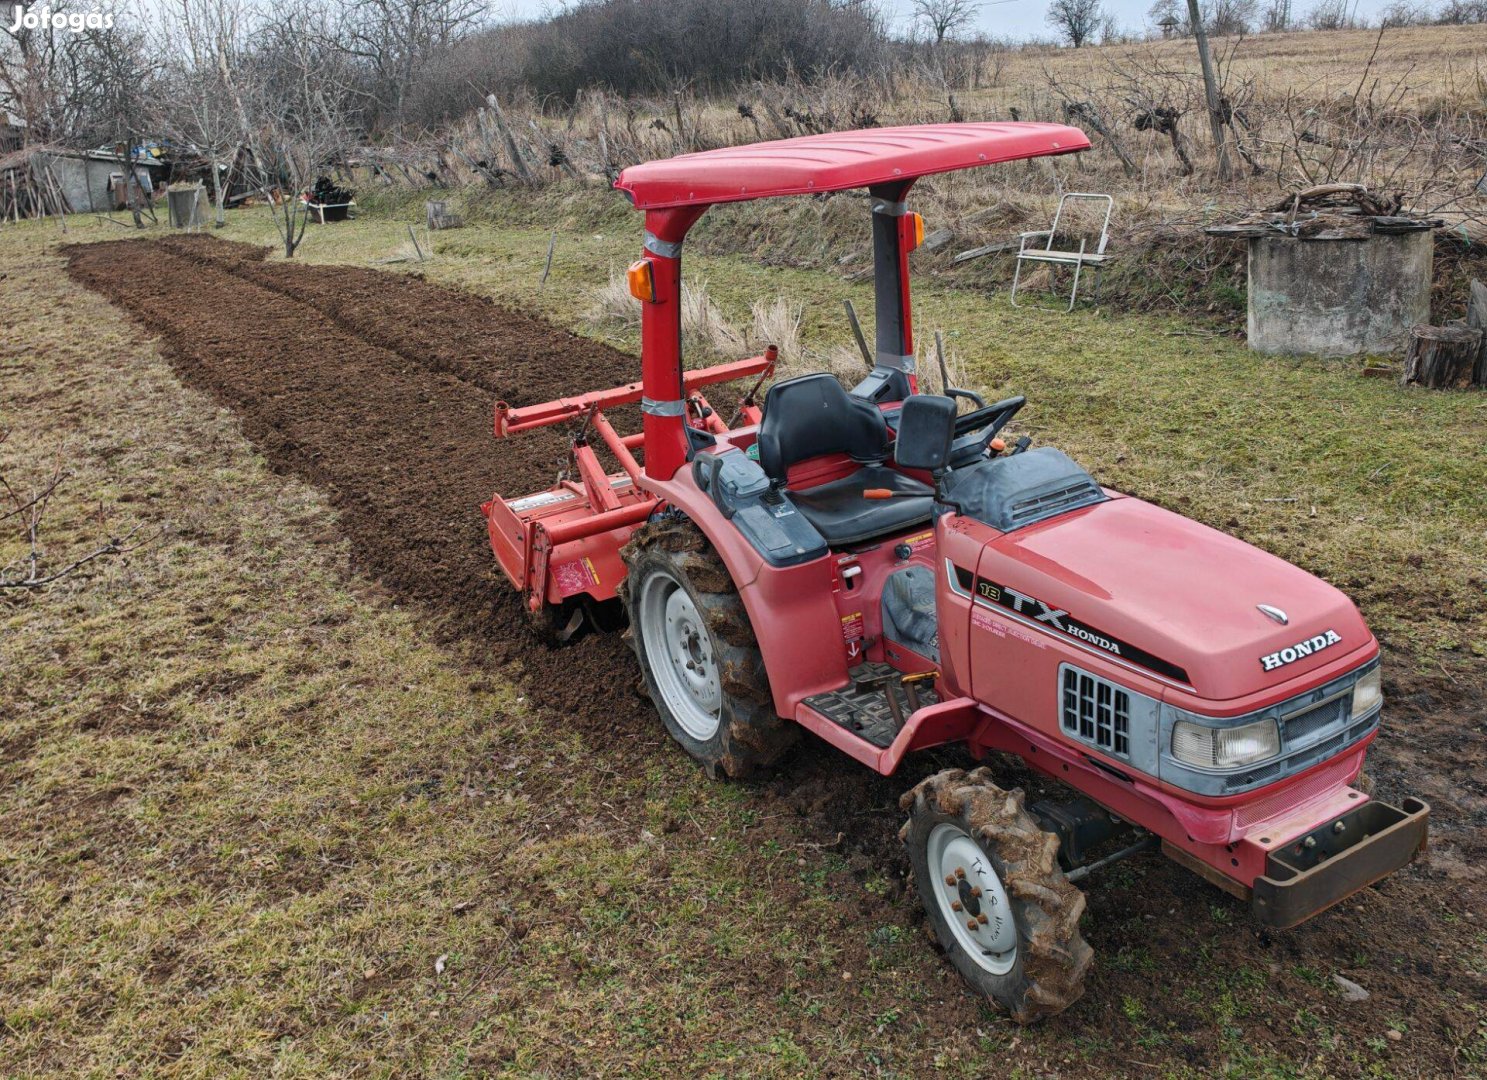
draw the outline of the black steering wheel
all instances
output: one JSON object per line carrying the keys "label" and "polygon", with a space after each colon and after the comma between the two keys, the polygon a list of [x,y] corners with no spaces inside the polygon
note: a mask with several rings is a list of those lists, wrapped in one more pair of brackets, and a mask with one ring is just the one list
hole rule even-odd
{"label": "black steering wheel", "polygon": [[985,452],[989,444],[1026,403],[1025,395],[1017,395],[971,411],[956,418],[950,458],[951,468],[962,467],[981,457]]}

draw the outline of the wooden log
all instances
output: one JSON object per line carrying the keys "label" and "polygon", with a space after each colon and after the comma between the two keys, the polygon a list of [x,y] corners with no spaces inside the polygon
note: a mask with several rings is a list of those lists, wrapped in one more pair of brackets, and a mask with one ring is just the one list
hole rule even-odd
{"label": "wooden log", "polygon": [[1009,251],[1015,251],[1018,246],[1016,242],[1000,242],[980,246],[960,253],[953,257],[952,262],[958,264],[988,255]]}
{"label": "wooden log", "polygon": [[1479,387],[1487,388],[1487,287],[1481,280],[1473,279],[1470,283],[1470,293],[1466,321],[1468,327],[1480,331],[1481,337],[1473,377],[1473,384]]}
{"label": "wooden log", "polygon": [[1139,170],[1116,136],[1104,122],[1099,113],[1090,102],[1080,102],[1072,101],[1064,103],[1064,111],[1066,118],[1072,121],[1082,121],[1103,137],[1120,161],[1126,176],[1133,176]]}
{"label": "wooden log", "polygon": [[948,228],[941,228],[926,236],[921,246],[922,250],[927,253],[932,253],[950,243],[954,238],[954,231]]}
{"label": "wooden log", "polygon": [[1401,384],[1416,384],[1433,388],[1466,388],[1472,385],[1484,331],[1462,324],[1443,326],[1417,325],[1411,329]]}
{"label": "wooden log", "polygon": [[1269,207],[1272,211],[1287,211],[1296,205],[1314,201],[1328,196],[1341,194],[1354,195],[1366,192],[1366,188],[1362,184],[1346,183],[1327,183],[1306,188],[1295,192]]}
{"label": "wooden log", "polygon": [[533,183],[533,178],[521,153],[514,135],[508,125],[494,93],[487,95],[487,101],[494,124],[505,145],[516,175],[530,187]]}

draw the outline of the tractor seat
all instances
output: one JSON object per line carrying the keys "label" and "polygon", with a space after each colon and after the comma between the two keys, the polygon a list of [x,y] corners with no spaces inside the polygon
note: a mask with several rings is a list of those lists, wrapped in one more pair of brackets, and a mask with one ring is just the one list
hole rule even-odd
{"label": "tractor seat", "polygon": [[[848,394],[833,376],[821,372],[778,382],[766,394],[757,440],[761,467],[775,485],[783,488],[791,465],[828,454],[845,454],[861,466],[847,476],[789,494],[797,509],[833,548],[858,543],[929,521],[934,513],[933,489],[883,464],[889,454],[889,431],[877,406]],[[864,489],[885,488],[902,494],[891,499],[869,500],[863,497]]]}

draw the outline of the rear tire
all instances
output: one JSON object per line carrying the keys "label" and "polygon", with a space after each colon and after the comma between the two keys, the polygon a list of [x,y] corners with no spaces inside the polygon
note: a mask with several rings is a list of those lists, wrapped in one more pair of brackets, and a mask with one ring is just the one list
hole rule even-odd
{"label": "rear tire", "polygon": [[1022,1025],[1063,1012],[1080,997],[1093,953],[1078,928],[1085,905],[1084,894],[1066,879],[1058,864],[1058,837],[1043,830],[1023,806],[1022,790],[1005,791],[992,783],[990,770],[980,767],[972,773],[952,768],[925,779],[900,800],[911,815],[899,834],[908,849],[914,883],[936,938],[954,967],[974,990],[997,1004]]}
{"label": "rear tire", "polygon": [[669,734],[715,778],[721,773],[741,779],[775,763],[798,737],[798,728],[776,715],[763,659],[743,603],[725,566],[697,526],[686,520],[663,520],[638,529],[621,552],[628,571],[619,593],[629,616],[628,639],[641,664],[643,689],[651,698]]}

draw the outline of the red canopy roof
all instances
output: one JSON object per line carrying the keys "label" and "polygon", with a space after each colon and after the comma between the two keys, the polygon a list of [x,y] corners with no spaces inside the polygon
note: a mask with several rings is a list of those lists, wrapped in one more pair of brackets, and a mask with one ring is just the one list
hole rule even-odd
{"label": "red canopy roof", "polygon": [[1087,136],[1077,128],[1058,124],[1008,123],[950,123],[836,132],[694,153],[632,166],[621,173],[614,186],[629,193],[637,209],[654,209],[853,189],[987,164],[1081,151],[1090,146]]}

